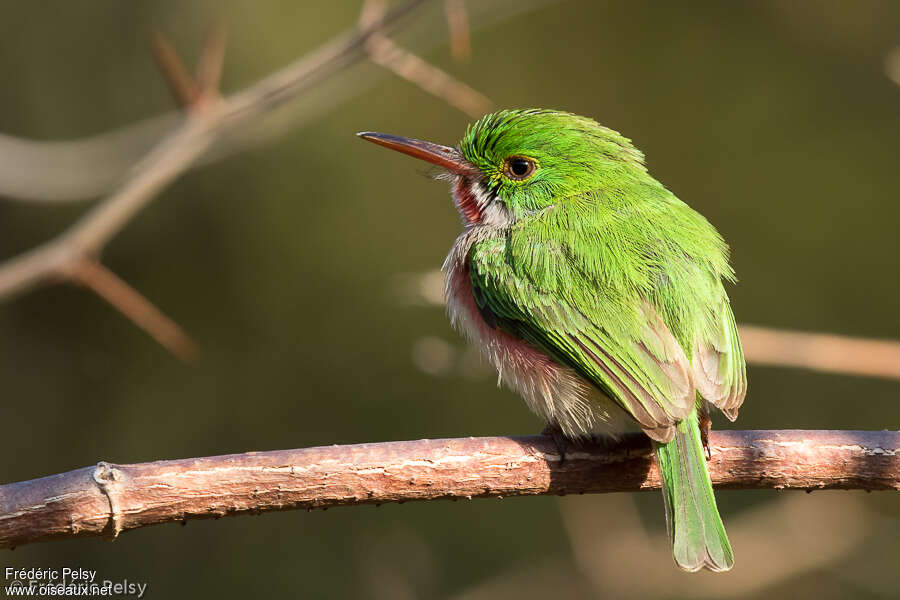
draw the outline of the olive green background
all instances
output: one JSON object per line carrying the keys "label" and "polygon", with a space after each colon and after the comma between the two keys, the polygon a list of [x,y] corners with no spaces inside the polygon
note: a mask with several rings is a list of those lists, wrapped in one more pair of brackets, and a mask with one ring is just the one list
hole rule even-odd
{"label": "olive green background", "polygon": [[[461,226],[443,183],[432,182],[416,162],[361,142],[352,133],[372,129],[455,144],[470,118],[403,80],[387,73],[269,143],[191,172],[168,189],[118,235],[104,253],[104,262],[179,322],[202,347],[196,364],[183,365],[91,293],[69,286],[46,287],[0,304],[0,377],[2,396],[0,482],[19,481],[105,461],[132,462],[257,450],[406,439],[534,433],[542,427],[520,400],[474,363],[440,309],[409,296],[410,281],[438,267]],[[900,88],[886,76],[885,56],[900,43],[900,4],[892,2],[770,2],[561,2],[475,24],[472,60],[456,65],[444,44],[419,47],[425,56],[505,107],[554,107],[591,116],[628,136],[646,153],[651,172],[717,226],[730,244],[740,283],[729,290],[739,322],[883,338],[900,338],[898,258],[900,251]],[[114,543],[93,539],[38,544],[0,553],[0,567],[76,566],[99,570],[99,578],[149,582],[148,597],[457,598],[620,597],[892,597],[900,584],[900,510],[895,493],[732,491],[717,494],[736,552],[737,567],[727,575],[683,575],[670,563],[659,494],[441,502],[282,513],[148,528],[127,533]],[[220,20],[230,32],[223,88],[233,92],[301,55],[355,23],[357,2],[120,2],[0,2],[0,131],[36,139],[70,139],[97,133],[172,109],[171,99],[149,56],[147,30],[161,29],[193,60],[207,24]],[[900,429],[899,382],[750,366],[750,392],[737,424],[723,427]],[[55,235],[88,207],[87,203],[49,205],[0,199],[0,257],[12,256]]]}

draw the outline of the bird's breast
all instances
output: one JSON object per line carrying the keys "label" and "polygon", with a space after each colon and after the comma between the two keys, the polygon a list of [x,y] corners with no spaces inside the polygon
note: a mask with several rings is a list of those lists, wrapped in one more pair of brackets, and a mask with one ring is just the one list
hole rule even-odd
{"label": "bird's breast", "polygon": [[447,273],[445,288],[448,314],[454,326],[479,348],[498,369],[502,378],[510,380],[533,379],[551,379],[559,365],[543,353],[485,320],[475,300],[468,268],[464,261],[460,261],[453,265],[451,271]]}
{"label": "bird's breast", "polygon": [[486,321],[475,300],[466,258],[476,232],[471,230],[459,238],[445,261],[445,295],[448,314],[453,325],[498,369],[498,378],[523,397],[531,410],[549,422],[558,424],[566,435],[573,437],[583,436],[610,420],[609,403],[596,389],[586,383],[569,368],[562,365],[529,344]]}
{"label": "bird's breast", "polygon": [[473,245],[485,236],[488,228],[473,227],[469,229],[458,238],[444,264],[445,282],[444,291],[448,314],[453,325],[485,354],[500,371],[502,376],[515,375],[503,371],[507,368],[515,370],[527,369],[539,374],[545,372],[556,364],[546,355],[491,323],[486,321],[475,300],[468,263],[468,256]]}

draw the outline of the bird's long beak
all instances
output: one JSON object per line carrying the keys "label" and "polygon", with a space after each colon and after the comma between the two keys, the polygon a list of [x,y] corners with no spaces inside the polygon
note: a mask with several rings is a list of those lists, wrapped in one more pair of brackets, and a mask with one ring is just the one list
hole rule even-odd
{"label": "bird's long beak", "polygon": [[358,132],[358,136],[368,141],[431,163],[458,174],[465,174],[474,172],[474,166],[462,156],[458,149],[416,139],[374,132]]}

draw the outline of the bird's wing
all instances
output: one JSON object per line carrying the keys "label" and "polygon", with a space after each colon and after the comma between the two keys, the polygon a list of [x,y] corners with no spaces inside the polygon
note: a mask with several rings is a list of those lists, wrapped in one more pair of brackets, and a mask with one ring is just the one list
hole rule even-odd
{"label": "bird's wing", "polygon": [[717,327],[713,329],[705,336],[697,336],[692,355],[693,380],[701,396],[719,408],[732,421],[736,420],[739,408],[745,397],[747,385],[745,360],[736,324],[727,297],[723,298],[715,314]]}
{"label": "bird's wing", "polygon": [[[565,259],[545,270],[533,269],[527,273],[547,273],[552,280],[542,279],[537,281],[517,268],[518,257],[501,242],[487,242],[474,246],[469,259],[469,271],[476,303],[488,323],[530,343],[564,365],[569,366],[612,398],[635,419],[650,437],[661,442],[670,442],[674,433],[674,425],[690,413],[697,401],[691,365],[679,343],[651,305],[639,298],[625,302],[613,313],[621,316],[621,323],[599,310],[596,303],[587,302],[578,292],[584,287],[574,266]],[[554,260],[551,256],[539,257],[535,254],[549,249],[538,243],[530,247],[528,260]],[[602,302],[616,301],[610,297]],[[626,321],[633,325],[621,326]]]}

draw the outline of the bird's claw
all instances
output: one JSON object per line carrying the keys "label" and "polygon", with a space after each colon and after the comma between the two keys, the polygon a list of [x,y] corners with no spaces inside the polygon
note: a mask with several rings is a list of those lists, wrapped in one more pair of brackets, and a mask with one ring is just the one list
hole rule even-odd
{"label": "bird's claw", "polygon": [[552,438],[560,456],[560,464],[564,463],[566,456],[566,447],[567,439],[562,432],[558,425],[548,423],[541,432],[541,435],[548,436]]}
{"label": "bird's claw", "polygon": [[711,427],[711,421],[707,414],[701,414],[698,423],[701,437],[701,441],[706,454],[707,461],[711,459],[711,450],[709,444],[709,434]]}

